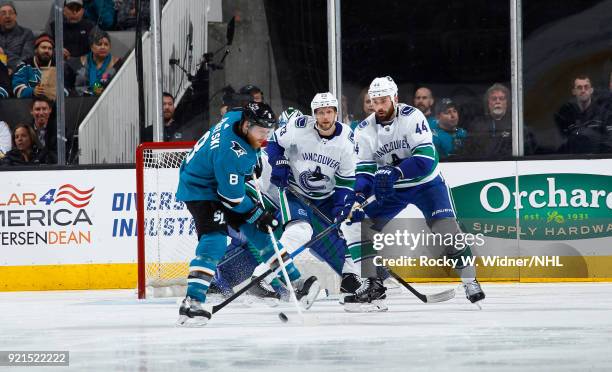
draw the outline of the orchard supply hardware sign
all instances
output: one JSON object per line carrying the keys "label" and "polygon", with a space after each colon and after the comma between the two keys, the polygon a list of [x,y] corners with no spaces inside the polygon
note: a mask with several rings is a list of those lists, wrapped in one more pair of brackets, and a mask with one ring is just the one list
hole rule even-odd
{"label": "orchard supply hardware sign", "polygon": [[[518,235],[525,240],[572,240],[611,237],[612,233],[612,176],[589,174],[552,173],[546,174],[523,175],[519,177],[519,194],[516,193],[515,177],[506,177],[471,183],[452,188],[452,193],[459,219],[467,232],[481,233],[486,236],[510,239],[515,239]],[[517,228],[516,215],[517,208],[519,212],[519,222]]]}

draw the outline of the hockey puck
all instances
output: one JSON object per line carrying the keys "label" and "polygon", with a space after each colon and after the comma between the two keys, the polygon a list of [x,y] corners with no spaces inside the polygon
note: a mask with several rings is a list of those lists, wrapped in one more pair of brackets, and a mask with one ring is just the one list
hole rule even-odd
{"label": "hockey puck", "polygon": [[288,317],[282,312],[281,311],[278,315],[279,319],[284,323],[288,322]]}

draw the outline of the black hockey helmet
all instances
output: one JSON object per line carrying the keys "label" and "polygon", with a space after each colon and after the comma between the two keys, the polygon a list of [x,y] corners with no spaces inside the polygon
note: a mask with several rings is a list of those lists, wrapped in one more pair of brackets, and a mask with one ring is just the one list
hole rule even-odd
{"label": "black hockey helmet", "polygon": [[254,102],[250,102],[244,107],[242,121],[248,120],[252,125],[256,125],[264,128],[273,129],[278,125],[276,118],[275,120],[275,115],[270,106],[264,103]]}
{"label": "black hockey helmet", "polygon": [[239,91],[240,94],[244,94],[251,95],[255,93],[262,93],[263,95],[263,91],[258,87],[254,85],[250,84],[243,86]]}

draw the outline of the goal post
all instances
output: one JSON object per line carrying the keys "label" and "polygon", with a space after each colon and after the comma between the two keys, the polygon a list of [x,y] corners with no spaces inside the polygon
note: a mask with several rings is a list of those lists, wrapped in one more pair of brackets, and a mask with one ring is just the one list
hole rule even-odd
{"label": "goal post", "polygon": [[[137,218],[138,298],[142,299],[147,297],[147,288],[162,287],[186,278],[186,267],[189,257],[193,254],[194,240],[188,239],[189,233],[185,234],[185,218],[191,219],[189,213],[182,203],[176,203],[174,195],[178,182],[180,165],[183,159],[196,142],[148,142],[138,145],[136,156]],[[167,221],[180,215],[183,230],[169,235],[169,239],[165,239],[161,231],[163,227],[162,221]],[[172,217],[163,217],[160,212],[167,212]],[[153,213],[152,217],[146,214]],[[183,205],[180,209],[175,207]]]}

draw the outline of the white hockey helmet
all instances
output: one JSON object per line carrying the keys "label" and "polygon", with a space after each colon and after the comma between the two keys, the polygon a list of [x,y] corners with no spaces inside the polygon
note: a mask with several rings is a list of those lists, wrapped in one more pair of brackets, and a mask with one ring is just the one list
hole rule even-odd
{"label": "white hockey helmet", "polygon": [[324,93],[317,93],[311,102],[312,115],[315,116],[315,111],[320,108],[327,107],[334,107],[338,112],[338,101],[334,95],[329,92]]}
{"label": "white hockey helmet", "polygon": [[284,111],[283,111],[279,117],[279,126],[281,127],[285,125],[291,120],[298,117],[303,115],[303,114],[300,110],[293,107],[289,107]]}
{"label": "white hockey helmet", "polygon": [[378,77],[373,80],[370,85],[368,91],[368,95],[372,98],[376,98],[381,97],[390,96],[393,102],[394,97],[398,95],[398,90],[397,86],[393,80],[389,75],[384,77]]}

